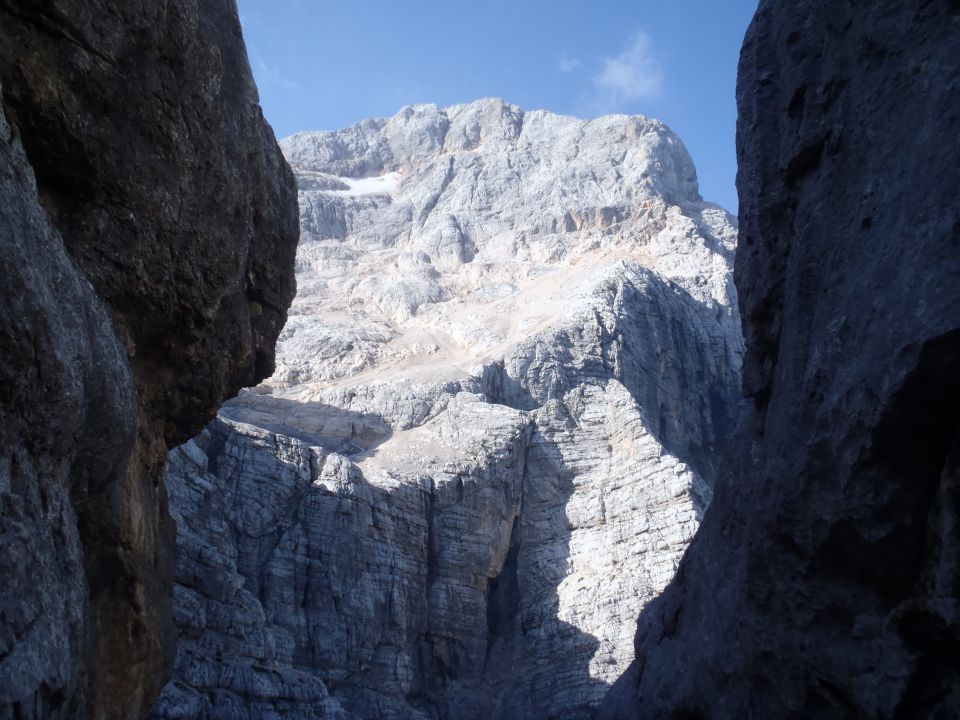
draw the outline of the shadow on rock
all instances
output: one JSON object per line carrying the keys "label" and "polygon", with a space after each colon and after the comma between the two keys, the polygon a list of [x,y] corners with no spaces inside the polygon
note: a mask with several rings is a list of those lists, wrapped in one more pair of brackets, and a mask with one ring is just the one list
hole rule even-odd
{"label": "shadow on rock", "polygon": [[[565,576],[569,530],[562,509],[574,488],[554,445],[537,433],[524,413],[502,408],[517,419],[516,437],[483,465],[465,465],[381,487],[366,481],[364,470],[345,455],[321,447],[316,441],[333,439],[356,449],[358,438],[384,437],[368,431],[381,426],[374,417],[346,413],[335,434],[325,424],[297,438],[222,418],[172,454],[167,481],[179,527],[176,610],[181,639],[175,674],[153,716],[157,718],[204,718],[229,707],[229,717],[241,720],[279,713],[292,718],[589,718],[606,685],[589,680],[588,664],[598,648],[597,639],[558,619],[557,583]],[[530,486],[530,463],[538,477],[536,493],[549,500],[528,516],[523,509]],[[275,399],[264,404],[282,417],[286,402]],[[251,415],[230,407],[226,413],[251,421]],[[551,529],[548,544],[537,526],[547,522]],[[328,408],[316,406],[306,409],[323,417]],[[290,423],[269,423],[288,432]]]}

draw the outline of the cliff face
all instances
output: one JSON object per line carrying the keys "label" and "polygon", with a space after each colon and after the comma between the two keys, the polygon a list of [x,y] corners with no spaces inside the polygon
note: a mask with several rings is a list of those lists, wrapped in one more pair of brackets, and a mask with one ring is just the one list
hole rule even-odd
{"label": "cliff face", "polygon": [[167,450],[199,431],[227,396],[273,372],[273,346],[294,291],[293,264],[297,232],[295,183],[260,112],[233,2],[7,2],[0,3],[0,81],[3,104],[0,125],[0,227],[2,300],[0,306],[0,578],[0,718],[134,718],[147,713],[169,673],[175,637],[169,597],[173,574],[174,532],[161,479]]}
{"label": "cliff face", "polygon": [[747,344],[743,385],[755,408],[742,441],[717,485],[716,499],[668,591],[642,615],[637,637],[637,661],[609,698],[607,716],[655,718],[899,718],[956,717],[960,712],[960,310],[960,156],[956,140],[959,132],[960,6],[955,2],[778,2],[763,0],[742,49],[738,87],[741,230],[735,273]]}
{"label": "cliff face", "polygon": [[278,347],[278,371],[266,384],[228,404],[200,437],[173,452],[167,474],[180,549],[174,602],[182,639],[174,676],[155,712],[161,718],[231,717],[480,718],[588,717],[632,658],[633,628],[640,610],[668,581],[710,495],[716,455],[736,421],[741,347],[730,274],[736,228],[725,211],[700,201],[692,162],[676,137],[658,121],[620,115],[588,122],[486,100],[445,109],[422,105],[339,132],[302,134],[281,142],[300,185],[299,293]]}

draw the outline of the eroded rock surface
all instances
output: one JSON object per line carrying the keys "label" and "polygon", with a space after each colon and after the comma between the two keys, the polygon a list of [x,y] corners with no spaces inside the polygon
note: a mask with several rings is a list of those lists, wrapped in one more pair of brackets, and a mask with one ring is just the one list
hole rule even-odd
{"label": "eroded rock surface", "polygon": [[174,532],[161,479],[167,451],[202,429],[224,398],[272,373],[273,345],[294,290],[293,264],[297,232],[295,183],[260,112],[233,2],[25,2],[0,2],[0,242],[2,246],[0,328],[0,703],[1,718],[136,718],[147,714],[170,672],[176,634],[171,620]]}
{"label": "eroded rock surface", "polygon": [[960,154],[956,140],[960,131],[960,5],[946,0],[867,3],[763,0],[743,46],[738,84],[741,233],[735,273],[747,345],[743,385],[756,410],[717,485],[716,498],[667,593],[646,609],[638,628],[636,663],[610,696],[605,715],[622,718],[944,718],[960,716],[960,203]]}
{"label": "eroded rock surface", "polygon": [[280,340],[277,373],[255,392],[242,393],[201,436],[172,453],[168,478],[180,547],[175,604],[182,639],[175,674],[155,713],[160,718],[587,718],[632,658],[634,624],[643,605],[666,585],[710,495],[716,456],[736,422],[741,347],[730,272],[736,232],[729,214],[700,200],[693,165],[678,139],[658,121],[621,115],[588,122],[488,100],[444,109],[422,105],[336,133],[304,133],[281,142],[300,184],[299,292]]}

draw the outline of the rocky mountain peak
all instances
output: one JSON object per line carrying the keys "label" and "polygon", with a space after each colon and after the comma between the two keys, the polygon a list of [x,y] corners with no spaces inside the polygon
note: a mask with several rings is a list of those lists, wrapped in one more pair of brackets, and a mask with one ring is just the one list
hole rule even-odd
{"label": "rocky mountain peak", "polygon": [[292,717],[427,718],[588,716],[632,657],[633,620],[668,580],[710,497],[716,454],[740,412],[737,385],[741,346],[730,272],[736,232],[733,217],[698,198],[694,167],[680,140],[659,121],[616,115],[586,122],[488,99],[443,109],[423,104],[337,132],[302,133],[280,142],[299,183],[301,237],[297,258],[298,292],[278,344],[277,371],[265,384],[229,403],[203,435],[172,454],[167,478],[179,527],[178,606],[182,641],[176,674],[157,711],[159,718],[203,717],[213,698],[250,720],[271,711]]}
{"label": "rocky mountain peak", "polygon": [[[431,105],[409,106],[389,120],[369,120],[342,131],[298,134],[280,143],[297,174],[301,191],[300,294],[281,344],[279,384],[293,384],[313,379],[328,380],[399,357],[409,366],[411,348],[399,336],[417,334],[415,344],[456,362],[489,358],[496,348],[527,335],[531,326],[546,322],[577,298],[574,288],[590,286],[597,275],[621,261],[632,260],[649,267],[700,301],[732,309],[729,264],[735,241],[734,220],[720,208],[699,202],[694,167],[680,140],[660,122],[641,117],[611,116],[589,121],[539,111],[525,112],[500,100],[489,99],[443,109]],[[325,335],[323,359],[303,345],[304,340],[317,341],[317,331]],[[331,333],[345,334],[349,348],[339,353]],[[352,337],[358,323],[369,328],[356,343]]]}

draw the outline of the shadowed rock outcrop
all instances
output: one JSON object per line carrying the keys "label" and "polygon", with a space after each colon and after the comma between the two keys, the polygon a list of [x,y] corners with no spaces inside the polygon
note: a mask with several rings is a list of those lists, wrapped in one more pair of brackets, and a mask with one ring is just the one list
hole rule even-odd
{"label": "shadowed rock outcrop", "polygon": [[298,226],[295,183],[260,112],[233,1],[95,2],[3,0],[0,4],[0,243],[2,247],[0,317],[0,652],[0,718],[135,718],[147,714],[169,672],[175,638],[170,605],[175,540],[161,477],[167,450],[199,431],[226,397],[272,373],[274,344],[294,292],[293,263]]}
{"label": "shadowed rock outcrop", "polygon": [[946,0],[901,2],[763,1],[744,43],[738,85],[741,230],[735,273],[746,342],[743,388],[755,406],[717,486],[714,502],[667,592],[645,610],[638,628],[636,662],[608,696],[604,716],[623,718],[946,718],[960,716],[960,222],[958,134],[960,130],[960,4]]}

